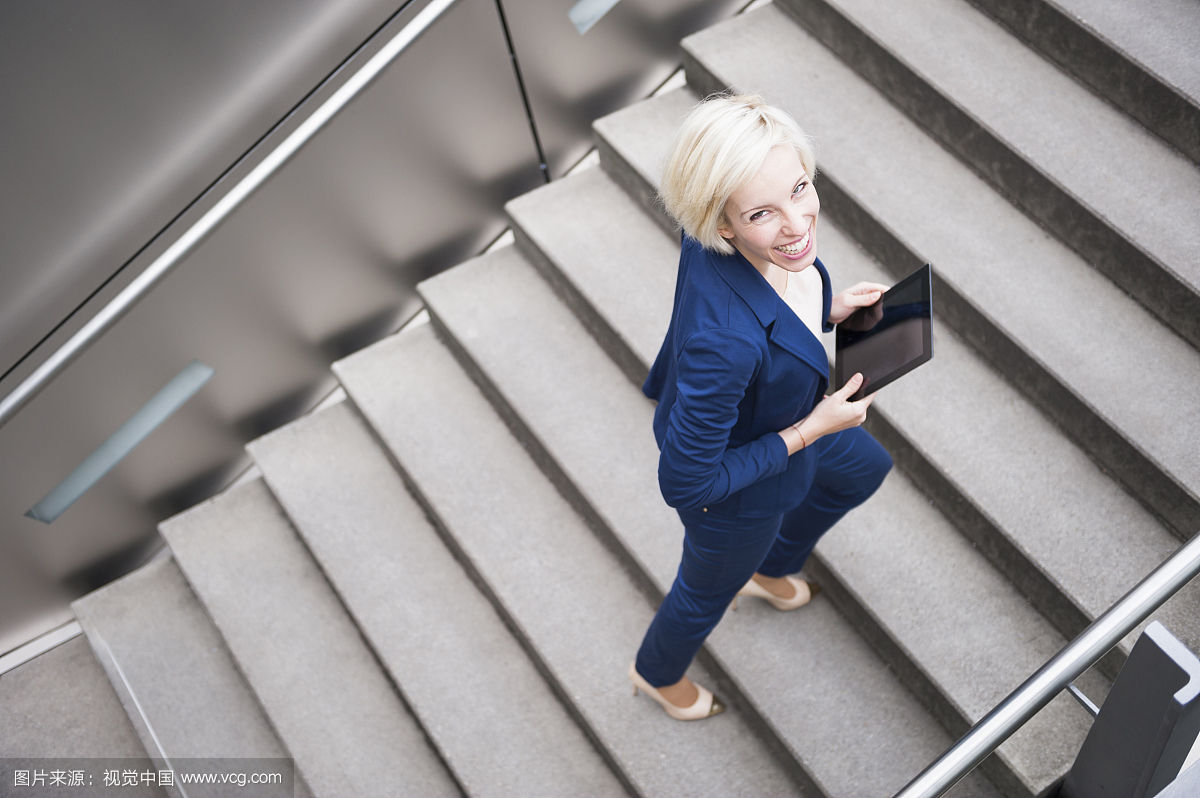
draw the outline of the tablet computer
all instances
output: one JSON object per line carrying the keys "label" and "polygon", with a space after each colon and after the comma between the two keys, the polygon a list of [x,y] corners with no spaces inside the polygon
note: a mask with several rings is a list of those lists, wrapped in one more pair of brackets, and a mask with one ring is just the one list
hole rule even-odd
{"label": "tablet computer", "polygon": [[835,386],[840,387],[858,371],[865,377],[862,386],[850,399],[857,400],[896,380],[932,358],[932,266],[927,263],[894,285],[873,305],[858,309],[836,326],[835,373]]}

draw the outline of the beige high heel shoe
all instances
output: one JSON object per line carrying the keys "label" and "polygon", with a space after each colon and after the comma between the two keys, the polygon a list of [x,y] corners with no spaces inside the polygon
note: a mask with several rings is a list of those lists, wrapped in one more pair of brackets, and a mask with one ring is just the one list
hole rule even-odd
{"label": "beige high heel shoe", "polygon": [[634,662],[629,665],[629,677],[633,685],[633,692],[636,697],[639,689],[660,704],[669,716],[678,720],[695,720],[704,719],[719,714],[725,710],[724,704],[708,690],[700,685],[696,685],[699,693],[696,701],[690,707],[680,707],[668,701],[637,672]]}
{"label": "beige high heel shoe", "polygon": [[731,608],[736,610],[738,597],[745,595],[765,599],[776,609],[782,611],[790,611],[803,606],[810,602],[821,590],[820,586],[788,575],[786,579],[793,587],[794,593],[791,598],[782,598],[770,592],[752,579],[739,590],[732,603]]}

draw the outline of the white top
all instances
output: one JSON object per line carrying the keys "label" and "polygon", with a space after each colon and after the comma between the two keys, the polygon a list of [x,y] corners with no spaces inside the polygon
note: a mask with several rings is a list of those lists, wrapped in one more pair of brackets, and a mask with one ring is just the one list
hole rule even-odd
{"label": "white top", "polygon": [[797,273],[789,273],[783,299],[788,306],[805,324],[820,342],[822,334],[823,284],[818,269],[811,266]]}

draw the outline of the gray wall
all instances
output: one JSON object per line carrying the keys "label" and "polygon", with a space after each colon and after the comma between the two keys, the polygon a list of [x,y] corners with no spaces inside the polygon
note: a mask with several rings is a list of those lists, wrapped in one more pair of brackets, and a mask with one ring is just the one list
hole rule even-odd
{"label": "gray wall", "polygon": [[[243,443],[307,410],[332,387],[328,363],[393,330],[416,310],[415,282],[477,252],[504,229],[502,203],[544,181],[536,140],[542,143],[548,176],[560,176],[588,149],[590,120],[648,92],[675,68],[677,39],[734,9],[736,1],[622,0],[582,36],[567,17],[568,4],[505,0],[502,11],[521,67],[533,124],[514,71],[500,8],[494,0],[461,0],[102,338],[0,431],[0,653],[66,615],[66,601],[125,572],[159,547],[155,523],[216,492],[245,466]],[[427,3],[372,0],[194,0],[190,2],[45,0],[0,5],[0,245],[0,396],[8,393],[161,252]],[[52,524],[24,514],[194,359],[213,368],[213,378]]]}

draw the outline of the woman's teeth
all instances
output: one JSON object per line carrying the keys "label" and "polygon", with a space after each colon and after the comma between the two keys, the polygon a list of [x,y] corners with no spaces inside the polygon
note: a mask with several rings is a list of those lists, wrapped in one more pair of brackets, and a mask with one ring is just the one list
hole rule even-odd
{"label": "woman's teeth", "polygon": [[797,255],[804,251],[808,244],[811,233],[807,233],[802,240],[794,244],[776,247],[777,250],[789,255]]}

